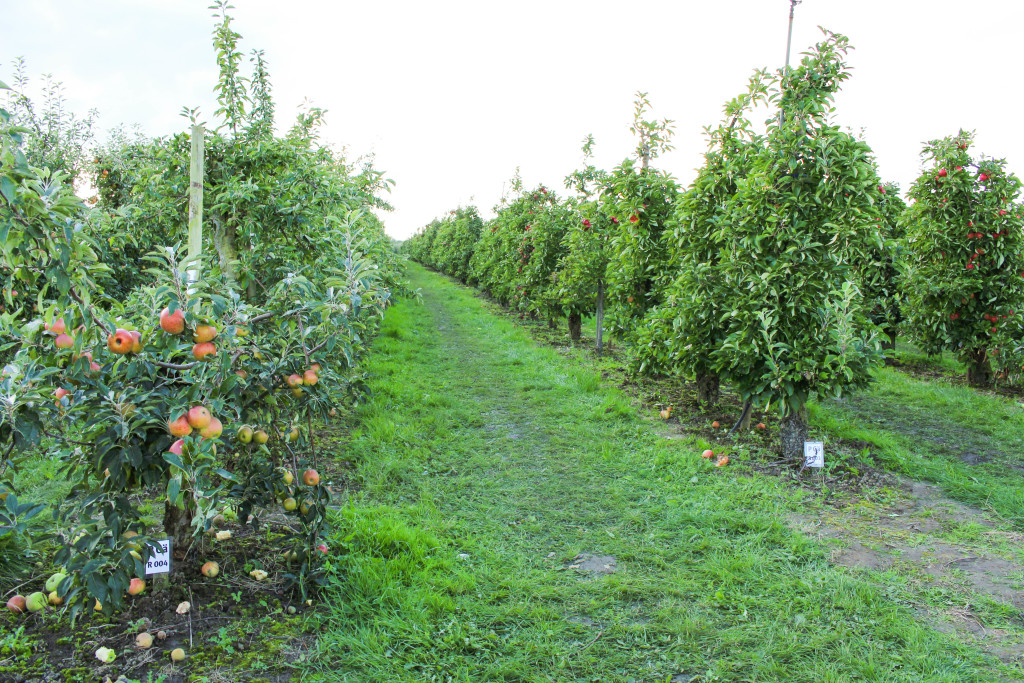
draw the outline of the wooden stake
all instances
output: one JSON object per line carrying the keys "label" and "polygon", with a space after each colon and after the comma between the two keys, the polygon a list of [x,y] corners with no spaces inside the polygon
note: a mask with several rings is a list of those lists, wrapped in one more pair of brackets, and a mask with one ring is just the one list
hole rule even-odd
{"label": "wooden stake", "polygon": [[601,355],[603,350],[603,328],[604,306],[604,283],[602,278],[598,282],[596,314],[596,346],[598,354]]}
{"label": "wooden stake", "polygon": [[204,137],[205,131],[203,126],[195,124],[192,128],[191,139],[191,150],[188,227],[188,257],[191,262],[188,272],[188,279],[190,292],[194,289],[193,285],[201,278],[202,228],[203,204],[204,156],[205,152]]}

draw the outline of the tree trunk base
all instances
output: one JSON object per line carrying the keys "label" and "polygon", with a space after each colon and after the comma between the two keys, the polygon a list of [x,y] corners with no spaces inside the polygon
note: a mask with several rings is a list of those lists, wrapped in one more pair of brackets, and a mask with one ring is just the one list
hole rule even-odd
{"label": "tree trunk base", "polygon": [[896,350],[897,334],[897,330],[893,327],[885,330],[885,334],[888,338],[888,340],[883,340],[882,347],[885,350]]}
{"label": "tree trunk base", "polygon": [[568,326],[570,337],[573,341],[580,341],[581,337],[582,323],[582,319],[580,313],[571,313],[568,317]]}
{"label": "tree trunk base", "polygon": [[991,386],[994,380],[994,376],[989,359],[987,349],[973,349],[968,352],[967,363],[967,381],[970,386],[983,388]]}
{"label": "tree trunk base", "polygon": [[804,442],[808,440],[809,430],[807,411],[806,407],[802,407],[781,419],[780,434],[783,458],[802,463],[804,459]]}
{"label": "tree trunk base", "polygon": [[169,501],[165,505],[165,512],[163,522],[164,530],[168,537],[172,541],[173,551],[176,556],[180,557],[191,547],[193,539],[193,531],[192,524],[194,513],[190,508],[179,508]]}
{"label": "tree trunk base", "polygon": [[696,378],[698,402],[705,406],[709,406],[714,405],[718,401],[720,393],[720,380],[718,374],[698,374]]}

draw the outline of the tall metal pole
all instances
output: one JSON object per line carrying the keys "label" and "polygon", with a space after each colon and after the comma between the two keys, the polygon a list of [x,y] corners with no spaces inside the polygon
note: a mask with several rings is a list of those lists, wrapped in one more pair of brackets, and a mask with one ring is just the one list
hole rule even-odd
{"label": "tall metal pole", "polygon": [[791,45],[795,6],[803,0],[790,0],[791,5],[789,15],[789,20],[785,64],[785,72],[788,72],[789,66]]}
{"label": "tall metal pole", "polygon": [[[790,55],[792,36],[795,8],[802,0],[790,0],[790,6],[788,30],[786,49],[785,65],[783,71],[783,76],[788,75],[789,67]],[[784,123],[784,115],[782,111],[779,112],[779,126],[781,127]]]}

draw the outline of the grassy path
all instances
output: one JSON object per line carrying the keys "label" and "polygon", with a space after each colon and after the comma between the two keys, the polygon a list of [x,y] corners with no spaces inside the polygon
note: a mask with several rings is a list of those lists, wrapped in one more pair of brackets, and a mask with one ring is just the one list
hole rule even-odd
{"label": "grassy path", "polygon": [[980,681],[1015,680],[993,660],[915,621],[897,583],[872,582],[827,563],[824,547],[788,529],[783,520],[804,507],[799,494],[770,479],[712,467],[690,441],[657,438],[620,393],[601,387],[600,377],[533,343],[507,321],[492,315],[470,292],[413,265],[413,284],[423,290],[423,305],[405,301],[391,310],[370,360],[374,397],[362,409],[343,455],[357,461],[362,488],[347,508],[333,547],[342,549],[339,576],[326,592],[330,610],[315,627],[321,633],[316,654],[302,665],[306,681]]}

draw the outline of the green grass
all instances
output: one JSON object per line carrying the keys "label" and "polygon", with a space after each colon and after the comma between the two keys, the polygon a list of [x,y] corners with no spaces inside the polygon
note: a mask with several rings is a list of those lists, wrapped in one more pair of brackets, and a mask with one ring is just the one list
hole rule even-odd
{"label": "green grass", "polygon": [[873,450],[887,469],[914,478],[938,483],[951,497],[976,506],[1012,523],[1018,528],[1024,528],[1024,428],[1018,404],[1009,399],[960,385],[919,380],[892,369],[885,368],[876,372],[876,381],[867,390],[844,401],[831,401],[812,407],[812,422],[837,437],[866,441],[877,446]]}
{"label": "green grass", "polygon": [[[700,458],[698,443],[657,437],[620,392],[603,386],[598,372],[535,342],[508,320],[491,314],[472,293],[413,265],[413,286],[422,288],[424,305],[406,302],[391,308],[368,361],[374,395],[360,408],[343,456],[357,461],[361,489],[341,513],[334,545],[346,550],[331,568],[325,611],[310,617],[320,636],[315,650],[300,664],[305,681],[669,681],[989,681],[1014,679],[994,660],[916,621],[901,578],[844,571],[828,564],[825,547],[786,527],[785,518],[812,503],[778,479],[750,474],[741,464],[719,471]],[[615,556],[617,572],[601,576],[585,575],[570,567],[580,553]]]}

